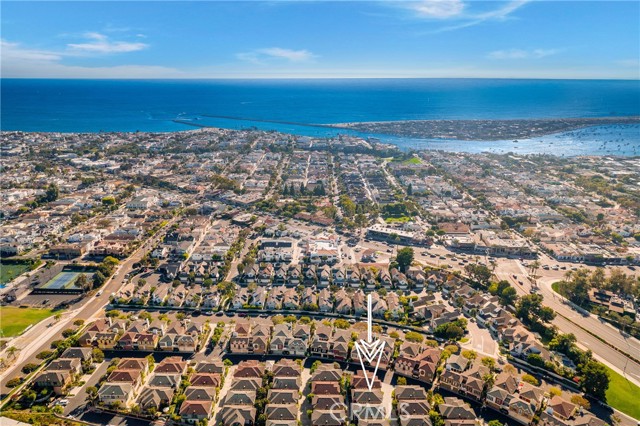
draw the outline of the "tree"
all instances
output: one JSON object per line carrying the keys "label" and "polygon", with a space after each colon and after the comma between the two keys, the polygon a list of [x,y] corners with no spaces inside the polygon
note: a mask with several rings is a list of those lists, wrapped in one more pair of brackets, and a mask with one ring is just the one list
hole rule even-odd
{"label": "tree", "polygon": [[488,288],[489,293],[493,295],[500,296],[504,290],[512,286],[510,284],[507,280],[499,280],[501,281],[491,283],[489,287]]}
{"label": "tree", "polygon": [[80,274],[77,278],[75,282],[75,285],[79,288],[80,288],[85,292],[89,290],[90,286],[89,281],[86,274]]}
{"label": "tree", "polygon": [[9,357],[13,359],[18,351],[20,350],[14,346],[10,346],[6,351]]}
{"label": "tree", "polygon": [[366,215],[362,213],[358,213],[355,217],[354,222],[357,227],[360,228],[367,226],[368,222],[367,216]]}
{"label": "tree", "polygon": [[116,200],[115,197],[111,196],[105,196],[107,197],[103,197],[101,201],[104,206],[113,206],[116,204]]}
{"label": "tree", "polygon": [[91,400],[95,400],[98,394],[98,390],[97,387],[93,386],[89,386],[86,388],[87,398],[87,399]]}
{"label": "tree", "polygon": [[555,350],[562,353],[567,354],[572,350],[577,340],[575,335],[571,333],[565,334],[558,334],[550,341],[549,345],[550,349]]}
{"label": "tree", "polygon": [[615,293],[621,293],[626,295],[631,294],[633,289],[634,283],[634,278],[625,274],[620,268],[615,268],[611,270],[610,275],[608,281],[608,285],[609,289]]}
{"label": "tree", "polygon": [[348,321],[343,319],[336,319],[333,324],[336,328],[341,329],[346,329],[350,328],[350,325]]}
{"label": "tree", "polygon": [[464,329],[458,325],[452,322],[438,325],[434,331],[434,335],[441,338],[451,339],[458,340],[464,336]]}
{"label": "tree", "polygon": [[410,331],[405,334],[405,339],[409,342],[418,343],[422,343],[424,339],[424,338],[421,334],[414,331]]}
{"label": "tree", "polygon": [[562,391],[560,388],[556,387],[551,387],[549,390],[549,394],[552,396],[560,396],[562,395]]}
{"label": "tree", "polygon": [[66,329],[62,331],[62,336],[66,338],[67,338],[75,334],[75,330],[73,329]]}
{"label": "tree", "polygon": [[138,317],[143,320],[151,321],[152,320],[152,316],[149,312],[145,311],[143,311],[138,314]]}
{"label": "tree", "polygon": [[522,381],[531,384],[535,386],[537,386],[539,385],[539,381],[533,376],[529,374],[524,374],[522,377]]}
{"label": "tree", "polygon": [[14,377],[6,382],[6,387],[11,388],[13,388],[19,386],[23,381],[23,379],[19,377]]}
{"label": "tree", "polygon": [[510,374],[516,374],[517,372],[516,368],[511,364],[508,364],[504,366],[503,371]]}
{"label": "tree", "polygon": [[609,386],[610,378],[609,374],[605,366],[597,361],[591,360],[584,365],[581,370],[582,375],[580,384],[582,389],[586,394],[601,400],[602,401],[606,401],[606,392]]}
{"label": "tree", "polygon": [[116,318],[120,316],[120,311],[113,309],[115,310],[110,310],[106,312],[105,316],[109,318]]}
{"label": "tree", "polygon": [[103,351],[98,348],[93,348],[92,353],[92,357],[95,363],[100,363],[104,361],[104,355]]}
{"label": "tree", "polygon": [[57,322],[59,322],[62,316],[63,315],[59,312],[57,312],[54,316],[54,320]]}
{"label": "tree", "polygon": [[537,278],[536,273],[539,268],[540,268],[541,264],[537,259],[529,264],[529,268],[530,274],[534,280]]}
{"label": "tree", "polygon": [[45,193],[43,201],[46,202],[51,202],[57,200],[59,196],[59,190],[56,184],[55,183],[51,183],[47,188],[46,192]]}
{"label": "tree", "polygon": [[400,376],[397,380],[397,386],[402,386],[407,384],[407,381],[405,377]]}
{"label": "tree", "polygon": [[494,358],[488,357],[483,357],[481,360],[482,364],[488,368],[493,371],[495,367],[496,362]]}
{"label": "tree", "polygon": [[492,275],[491,270],[487,266],[476,264],[468,264],[464,267],[466,272],[472,279],[481,283],[487,283],[490,279]]}
{"label": "tree", "polygon": [[502,426],[502,423],[498,420],[497,420],[493,419],[495,420],[491,420],[488,422],[488,426]]}
{"label": "tree", "polygon": [[44,360],[49,358],[54,355],[54,352],[49,350],[44,350],[37,354],[36,357],[37,359]]}
{"label": "tree", "polygon": [[532,365],[535,366],[539,367],[544,368],[545,364],[545,363],[544,359],[538,354],[532,353],[527,356],[527,362]]}
{"label": "tree", "polygon": [[531,324],[539,320],[545,322],[549,322],[555,317],[555,313],[551,308],[545,307],[542,304],[543,297],[539,294],[529,294],[521,297],[516,307],[516,316],[526,323]]}
{"label": "tree", "polygon": [[581,268],[575,271],[569,271],[566,276],[566,280],[560,281],[558,286],[559,288],[559,292],[567,297],[576,304],[581,305],[589,300],[589,291],[591,288],[591,282],[589,278],[589,271],[585,268]]}
{"label": "tree", "polygon": [[591,409],[591,405],[589,401],[581,395],[576,394],[571,397],[571,402],[582,407],[587,410]]}
{"label": "tree", "polygon": [[542,321],[546,323],[550,322],[554,319],[556,315],[553,309],[549,307],[545,306],[542,306],[538,314],[538,318]]}
{"label": "tree", "polygon": [[405,247],[398,250],[396,258],[396,262],[397,262],[401,271],[406,272],[407,268],[410,266],[413,261],[414,257],[414,253],[413,248],[409,247]]}
{"label": "tree", "polygon": [[499,297],[500,297],[500,301],[504,306],[508,306],[512,305],[516,302],[518,298],[516,289],[510,286],[503,290]]}
{"label": "tree", "polygon": [[38,364],[31,363],[27,363],[29,364],[24,365],[21,371],[25,374],[28,374],[36,370],[39,366]]}
{"label": "tree", "polygon": [[469,360],[473,361],[474,360],[477,358],[477,354],[475,351],[471,350],[465,350],[461,352],[461,355]]}
{"label": "tree", "polygon": [[96,288],[101,286],[105,283],[106,279],[105,275],[100,271],[96,271],[93,276],[93,288]]}
{"label": "tree", "polygon": [[354,216],[356,212],[356,205],[348,196],[344,195],[343,194],[340,198],[339,203],[342,209],[345,216],[350,218]]}
{"label": "tree", "polygon": [[314,361],[310,369],[310,373],[312,374],[316,371],[318,367],[322,365],[322,362],[318,360]]}

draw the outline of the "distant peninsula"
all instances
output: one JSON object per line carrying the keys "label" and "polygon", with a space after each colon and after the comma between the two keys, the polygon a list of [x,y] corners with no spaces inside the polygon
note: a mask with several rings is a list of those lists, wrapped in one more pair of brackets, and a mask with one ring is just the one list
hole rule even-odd
{"label": "distant peninsula", "polygon": [[580,129],[595,126],[640,124],[640,116],[628,116],[624,117],[567,118],[490,120],[413,120],[341,123],[326,125],[331,127],[354,130],[370,133],[383,134],[402,137],[436,139],[477,140],[492,141],[496,140],[525,139]]}

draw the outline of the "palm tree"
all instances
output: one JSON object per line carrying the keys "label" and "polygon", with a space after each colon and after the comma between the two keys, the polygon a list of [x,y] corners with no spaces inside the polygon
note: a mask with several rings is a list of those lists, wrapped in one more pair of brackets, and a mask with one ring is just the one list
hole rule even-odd
{"label": "palm tree", "polygon": [[12,360],[13,358],[14,360],[16,353],[20,350],[14,346],[8,347],[6,351],[7,353]]}
{"label": "palm tree", "polygon": [[529,265],[530,272],[531,274],[531,278],[534,285],[537,284],[536,280],[538,276],[536,274],[537,270],[541,267],[540,261],[536,260],[530,264]]}

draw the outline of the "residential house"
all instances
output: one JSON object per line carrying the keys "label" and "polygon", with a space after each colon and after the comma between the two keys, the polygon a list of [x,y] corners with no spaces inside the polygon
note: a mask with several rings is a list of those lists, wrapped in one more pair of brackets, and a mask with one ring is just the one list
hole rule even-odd
{"label": "residential house", "polygon": [[401,350],[401,354],[397,358],[394,367],[396,373],[419,380],[425,383],[431,383],[433,380],[439,363],[441,352],[438,348],[430,348],[425,351],[415,356],[410,356]]}
{"label": "residential house", "polygon": [[166,387],[145,387],[142,391],[137,401],[140,408],[145,411],[155,410],[156,412],[160,411],[171,403],[175,392],[174,388]]}
{"label": "residential house", "polygon": [[249,348],[251,325],[248,320],[238,320],[235,325],[234,331],[231,336],[229,340],[229,351],[232,353],[249,354]]}
{"label": "residential house", "polygon": [[445,421],[445,425],[447,426],[462,425],[460,426],[468,425],[472,425],[476,424],[477,418],[473,409],[466,403],[459,398],[451,397],[444,397],[444,403],[439,404],[438,409]]}
{"label": "residential house", "polygon": [[329,339],[331,338],[332,332],[331,327],[320,323],[316,327],[316,328],[311,345],[310,351],[313,356],[325,358],[331,355],[329,352],[330,346]]}
{"label": "residential house", "polygon": [[368,389],[353,389],[351,397],[351,414],[354,421],[378,419],[383,419],[387,417],[389,413],[387,413],[384,405],[383,404],[383,394],[381,389],[374,389],[370,390]]}
{"label": "residential house", "polygon": [[329,290],[325,288],[321,290],[318,294],[318,300],[317,302],[320,312],[333,312],[333,298]]}
{"label": "residential house", "polygon": [[179,415],[183,422],[194,424],[209,418],[213,407],[213,402],[210,400],[194,401],[196,400],[185,400],[180,406]]}
{"label": "residential house", "polygon": [[45,371],[38,374],[34,381],[35,385],[40,388],[51,388],[56,395],[63,395],[65,387],[71,383],[73,379],[71,371],[65,370],[59,371],[53,370]]}
{"label": "residential house", "polygon": [[107,382],[102,385],[98,391],[98,400],[105,405],[118,405],[122,407],[128,407],[134,399],[134,393],[132,385],[128,383],[111,383]]}

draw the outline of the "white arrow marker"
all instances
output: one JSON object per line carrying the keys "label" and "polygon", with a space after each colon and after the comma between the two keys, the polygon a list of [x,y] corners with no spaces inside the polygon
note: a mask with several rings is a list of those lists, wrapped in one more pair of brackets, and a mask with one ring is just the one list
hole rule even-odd
{"label": "white arrow marker", "polygon": [[[373,340],[372,331],[372,306],[371,293],[367,297],[367,341],[360,339],[355,345],[366,382],[369,389],[371,392],[375,380],[380,362],[384,351],[385,341],[379,340],[380,339]],[[367,360],[371,366],[375,359],[375,368],[371,379],[369,379],[363,358]]]}

